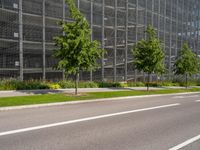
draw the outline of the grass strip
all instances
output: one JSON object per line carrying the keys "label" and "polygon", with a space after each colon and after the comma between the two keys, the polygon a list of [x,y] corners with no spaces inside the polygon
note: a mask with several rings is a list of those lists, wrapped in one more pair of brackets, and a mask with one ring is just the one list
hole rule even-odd
{"label": "grass strip", "polygon": [[175,93],[192,92],[200,92],[200,88],[192,88],[190,89],[175,89],[157,90],[153,90],[148,92],[146,91],[141,90],[139,91],[132,90],[128,91],[124,91],[104,92],[94,92],[86,93],[81,96],[75,96],[63,94],[48,94],[40,95],[28,96],[12,97],[8,97],[0,98],[0,107],[17,106],[27,105],[40,104],[50,103],[63,102],[73,101],[84,100],[91,100],[105,98],[112,98],[117,97],[134,96],[149,95],[158,94],[171,94]]}

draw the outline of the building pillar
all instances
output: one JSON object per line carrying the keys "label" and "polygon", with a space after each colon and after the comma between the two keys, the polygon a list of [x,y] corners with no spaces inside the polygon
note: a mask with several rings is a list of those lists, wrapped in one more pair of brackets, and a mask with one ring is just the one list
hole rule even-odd
{"label": "building pillar", "polygon": [[6,68],[6,61],[7,55],[3,54],[2,57],[2,62],[3,60],[2,64],[2,68]]}
{"label": "building pillar", "polygon": [[[63,2],[62,5],[62,11],[63,9],[62,14],[63,12],[62,17],[62,21],[65,22],[65,12],[66,14],[65,9],[66,3],[65,5],[65,0],[61,1]],[[64,81],[66,77],[65,76],[65,70],[63,68],[62,73],[62,78]],[[65,35],[64,30],[62,34],[63,34],[63,37]]]}
{"label": "building pillar", "polygon": [[196,16],[197,20],[197,32],[196,30],[197,38],[197,44],[196,48],[197,46],[196,50],[196,54],[198,54],[199,44],[199,40],[200,26],[200,21],[199,23],[200,19],[200,9],[199,11],[200,7],[200,3],[199,0],[197,0],[197,18]]}
{"label": "building pillar", "polygon": [[[135,37],[135,43],[139,42],[138,41],[138,0],[136,0],[136,10],[135,8],[136,12],[136,20],[135,33],[136,34]],[[134,82],[137,82],[137,71],[135,68],[134,73]]]}
{"label": "building pillar", "polygon": [[[92,30],[91,35],[91,40],[93,40],[93,7],[94,9],[93,4],[93,0],[90,0],[91,8],[90,14],[91,13],[90,18],[90,22],[91,32]],[[90,74],[90,80],[92,83],[93,79],[93,72],[91,69]]]}
{"label": "building pillar", "polygon": [[[104,51],[105,48],[105,27],[104,29],[105,23],[105,0],[102,0],[102,37],[101,41],[102,39],[101,47]],[[102,54],[101,67],[101,74],[102,82],[103,82],[105,78],[105,74],[104,76],[105,69],[104,68],[105,64],[104,57],[105,59],[104,54]]]}
{"label": "building pillar", "polygon": [[19,78],[22,82],[24,80],[24,76],[23,71],[24,67],[23,69],[23,21],[22,6],[22,0],[19,0],[19,57],[20,69],[19,67],[20,74]]}
{"label": "building pillar", "polygon": [[114,71],[113,82],[116,82],[117,78],[116,75],[117,77],[117,27],[118,29],[117,24],[117,18],[118,20],[117,16],[118,10],[117,0],[115,0],[114,6],[115,10],[115,15],[114,30],[114,52],[113,67]]}
{"label": "building pillar", "polygon": [[170,12],[171,10],[170,15],[170,39],[169,43],[170,41],[169,45],[170,43],[169,48],[169,72],[168,79],[171,80],[171,72],[172,74],[171,64],[172,50],[172,0],[170,0]]}
{"label": "building pillar", "polygon": [[42,25],[43,29],[43,39],[42,43],[43,51],[43,68],[42,66],[43,74],[43,81],[47,80],[46,79],[46,39],[45,30],[46,26],[45,15],[45,1],[47,0],[43,0],[43,12],[42,16],[43,22],[43,27]]}
{"label": "building pillar", "polygon": [[177,7],[176,16],[176,46],[175,57],[177,57],[178,53],[178,35],[179,21],[179,14],[178,16],[179,12],[178,14],[178,8],[179,4],[178,0],[176,0],[176,9]]}
{"label": "building pillar", "polygon": [[127,70],[128,66],[127,68],[128,62],[128,17],[129,11],[128,10],[129,4],[129,0],[126,0],[126,9],[125,7],[126,11],[126,17],[125,32],[125,55],[124,68],[125,66],[124,71],[124,80],[126,83],[127,79],[127,72],[128,68]]}

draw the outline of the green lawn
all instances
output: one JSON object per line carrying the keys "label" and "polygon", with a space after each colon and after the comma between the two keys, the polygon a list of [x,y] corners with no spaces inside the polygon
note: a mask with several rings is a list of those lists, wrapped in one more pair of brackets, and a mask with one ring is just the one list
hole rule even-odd
{"label": "green lawn", "polygon": [[187,89],[178,89],[156,90],[155,92],[155,90],[147,92],[148,91],[126,91],[108,92],[98,92],[86,93],[82,96],[71,96],[63,94],[50,94],[38,95],[30,96],[16,97],[12,97],[0,98],[0,107],[17,106],[23,105],[40,104],[48,103],[63,102],[71,101],[84,100],[88,100],[104,98],[118,97],[131,96],[147,95],[158,94],[170,94],[174,93],[191,92],[200,92],[200,88],[192,88],[192,89],[185,90]]}

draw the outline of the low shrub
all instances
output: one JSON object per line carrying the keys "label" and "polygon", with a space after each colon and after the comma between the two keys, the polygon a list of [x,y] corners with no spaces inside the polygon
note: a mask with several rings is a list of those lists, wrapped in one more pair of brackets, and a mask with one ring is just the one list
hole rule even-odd
{"label": "low shrub", "polygon": [[[0,80],[0,90],[28,90],[47,89],[57,89],[64,88],[62,89],[70,88],[74,88],[75,86],[75,85],[74,81],[66,81],[68,80],[56,82],[44,82],[35,80],[25,81],[21,81],[13,79],[9,79],[11,80]],[[146,83],[140,82],[127,82],[129,83],[121,82],[86,82],[82,81],[80,82],[79,83],[79,88],[115,88],[134,87],[145,87],[146,85]],[[149,83],[150,87],[154,87],[171,86],[185,86],[185,82],[165,81],[163,82],[151,82]],[[190,86],[200,86],[200,81],[195,80],[191,80],[188,84]]]}
{"label": "low shrub", "polygon": [[48,84],[49,88],[50,89],[60,89],[62,87],[57,83],[50,83]]}
{"label": "low shrub", "polygon": [[99,82],[98,85],[99,88],[119,88],[128,87],[128,84],[123,82]]}
{"label": "low shrub", "polygon": [[11,79],[13,80],[1,80],[0,83],[0,90],[29,90],[44,89],[49,89],[49,87],[47,83],[39,81],[22,81]]}
{"label": "low shrub", "polygon": [[79,82],[79,88],[98,88],[98,84],[95,82]]}
{"label": "low shrub", "polygon": [[127,85],[128,83],[128,87],[145,87],[145,84],[142,82],[128,82]]}
{"label": "low shrub", "polygon": [[58,83],[60,87],[64,89],[67,88],[74,88],[75,86],[75,85],[74,81],[61,80],[63,81],[59,81]]}
{"label": "low shrub", "polygon": [[145,86],[149,85],[151,87],[161,87],[162,85],[160,83],[156,82],[148,82],[150,83],[145,83]]}

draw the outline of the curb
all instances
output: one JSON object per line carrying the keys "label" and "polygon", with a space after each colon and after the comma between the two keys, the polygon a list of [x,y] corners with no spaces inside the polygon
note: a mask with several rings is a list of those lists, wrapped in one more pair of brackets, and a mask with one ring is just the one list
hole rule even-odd
{"label": "curb", "polygon": [[75,104],[89,103],[96,102],[101,102],[117,100],[123,100],[128,99],[143,98],[152,97],[169,96],[175,96],[180,95],[195,94],[200,93],[200,92],[186,92],[188,93],[183,93],[167,94],[148,95],[136,96],[129,96],[123,97],[107,98],[86,100],[64,102],[52,103],[44,104],[40,104],[28,105],[20,106],[4,107],[0,108],[0,111],[17,110],[25,109],[36,108],[50,107],[55,106],[59,106]]}

